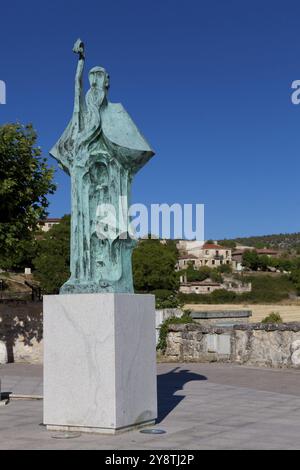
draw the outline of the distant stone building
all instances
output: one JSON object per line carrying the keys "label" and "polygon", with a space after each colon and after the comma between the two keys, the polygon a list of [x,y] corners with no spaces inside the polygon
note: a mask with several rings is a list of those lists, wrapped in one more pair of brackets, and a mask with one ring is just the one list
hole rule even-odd
{"label": "distant stone building", "polygon": [[181,293],[188,294],[209,294],[216,290],[218,290],[222,289],[221,284],[208,280],[204,280],[206,281],[198,281],[182,283],[180,286],[179,290]]}
{"label": "distant stone building", "polygon": [[257,249],[253,247],[237,247],[232,253],[232,266],[235,271],[243,271],[243,264],[242,266],[243,254],[247,251],[255,251],[259,256],[264,255],[270,257],[278,257],[281,253],[277,250],[265,248],[261,249]]}
{"label": "distant stone building", "polygon": [[222,283],[214,282],[209,279],[203,281],[199,281],[187,282],[186,279],[181,279],[179,291],[186,294],[209,294],[217,290],[224,290],[238,294],[246,293],[252,291],[252,283],[243,283],[234,279],[226,278]]}
{"label": "distant stone building", "polygon": [[224,247],[216,243],[206,243],[182,241],[178,243],[177,247],[181,252],[178,261],[177,266],[177,270],[186,269],[190,265],[194,266],[196,269],[205,266],[212,268],[220,266],[224,264],[231,265],[232,261],[232,252],[231,248]]}
{"label": "distant stone building", "polygon": [[278,250],[266,248],[258,249],[247,246],[237,246],[233,251],[231,248],[222,246],[216,242],[212,243],[208,243],[197,241],[190,241],[182,240],[177,243],[177,248],[180,253],[176,267],[177,271],[186,269],[190,266],[194,266],[194,269],[198,269],[201,267],[206,266],[210,268],[215,268],[222,265],[230,265],[234,271],[240,272],[244,270],[242,263],[243,255],[246,250],[253,250],[259,255],[265,255],[269,257],[278,257],[280,253]]}
{"label": "distant stone building", "polygon": [[240,250],[236,250],[232,252],[232,266],[234,270],[239,272],[243,271],[243,269],[242,260],[244,251]]}
{"label": "distant stone building", "polygon": [[38,228],[44,232],[48,232],[54,225],[60,224],[61,220],[60,218],[47,218],[49,219],[41,220],[38,223]]}
{"label": "distant stone building", "polygon": [[191,266],[195,267],[196,263],[196,262],[198,259],[195,255],[187,254],[178,256],[178,261],[176,266],[176,270],[181,270],[186,269],[190,266]]}
{"label": "distant stone building", "polygon": [[213,244],[205,243],[202,247],[201,253],[199,257],[198,263],[198,267],[207,266],[212,268],[220,266],[224,264],[231,265],[231,256],[232,252],[231,248],[223,247],[215,243]]}

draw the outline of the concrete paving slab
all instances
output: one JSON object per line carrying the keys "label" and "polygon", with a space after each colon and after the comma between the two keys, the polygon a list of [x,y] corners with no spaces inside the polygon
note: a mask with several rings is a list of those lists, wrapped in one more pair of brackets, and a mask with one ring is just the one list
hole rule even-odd
{"label": "concrete paving slab", "polygon": [[[0,449],[125,449],[174,450],[191,449],[300,449],[300,371],[249,368],[227,364],[158,364],[158,375],[159,420],[155,427],[164,429],[167,433],[159,436],[150,436],[134,431],[116,436],[81,435],[80,439],[58,440],[51,437],[53,433],[49,432],[41,425],[43,401],[12,401],[9,405],[0,408]],[[0,368],[2,388],[11,389],[12,393],[37,392],[42,393],[42,367],[16,364],[11,364]]]}

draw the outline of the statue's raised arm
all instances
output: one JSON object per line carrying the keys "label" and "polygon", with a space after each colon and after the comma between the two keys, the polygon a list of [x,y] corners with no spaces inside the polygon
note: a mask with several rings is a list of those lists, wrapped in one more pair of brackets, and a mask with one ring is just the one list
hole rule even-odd
{"label": "statue's raised arm", "polygon": [[84,103],[83,80],[83,74],[85,58],[84,49],[84,43],[79,38],[75,43],[73,48],[73,52],[79,55],[79,59],[76,72],[75,81],[75,90],[74,109],[74,113],[78,113],[78,123],[80,120],[80,115],[83,111]]}

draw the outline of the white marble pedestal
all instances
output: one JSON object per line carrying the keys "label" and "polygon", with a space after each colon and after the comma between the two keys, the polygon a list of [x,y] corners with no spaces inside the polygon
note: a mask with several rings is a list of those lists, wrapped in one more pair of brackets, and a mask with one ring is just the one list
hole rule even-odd
{"label": "white marble pedestal", "polygon": [[54,430],[107,433],[114,433],[154,422],[157,417],[155,312],[154,295],[117,294],[74,294],[74,295],[44,296],[44,423],[49,430]]}

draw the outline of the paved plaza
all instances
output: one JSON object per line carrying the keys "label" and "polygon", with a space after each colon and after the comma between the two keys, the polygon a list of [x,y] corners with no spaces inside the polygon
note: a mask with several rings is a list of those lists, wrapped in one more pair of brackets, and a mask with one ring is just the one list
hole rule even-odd
{"label": "paved plaza", "polygon": [[[115,436],[85,435],[72,439],[54,439],[55,433],[48,432],[42,424],[42,400],[14,399],[6,406],[0,406],[0,449],[128,449],[162,449],[300,449],[300,370],[290,370],[258,369],[228,364],[158,364],[158,383],[159,417],[156,428],[165,430],[166,434],[153,436],[142,434],[137,430]],[[42,396],[42,367],[38,365],[9,364],[0,367],[2,397],[7,391],[17,395]]]}

